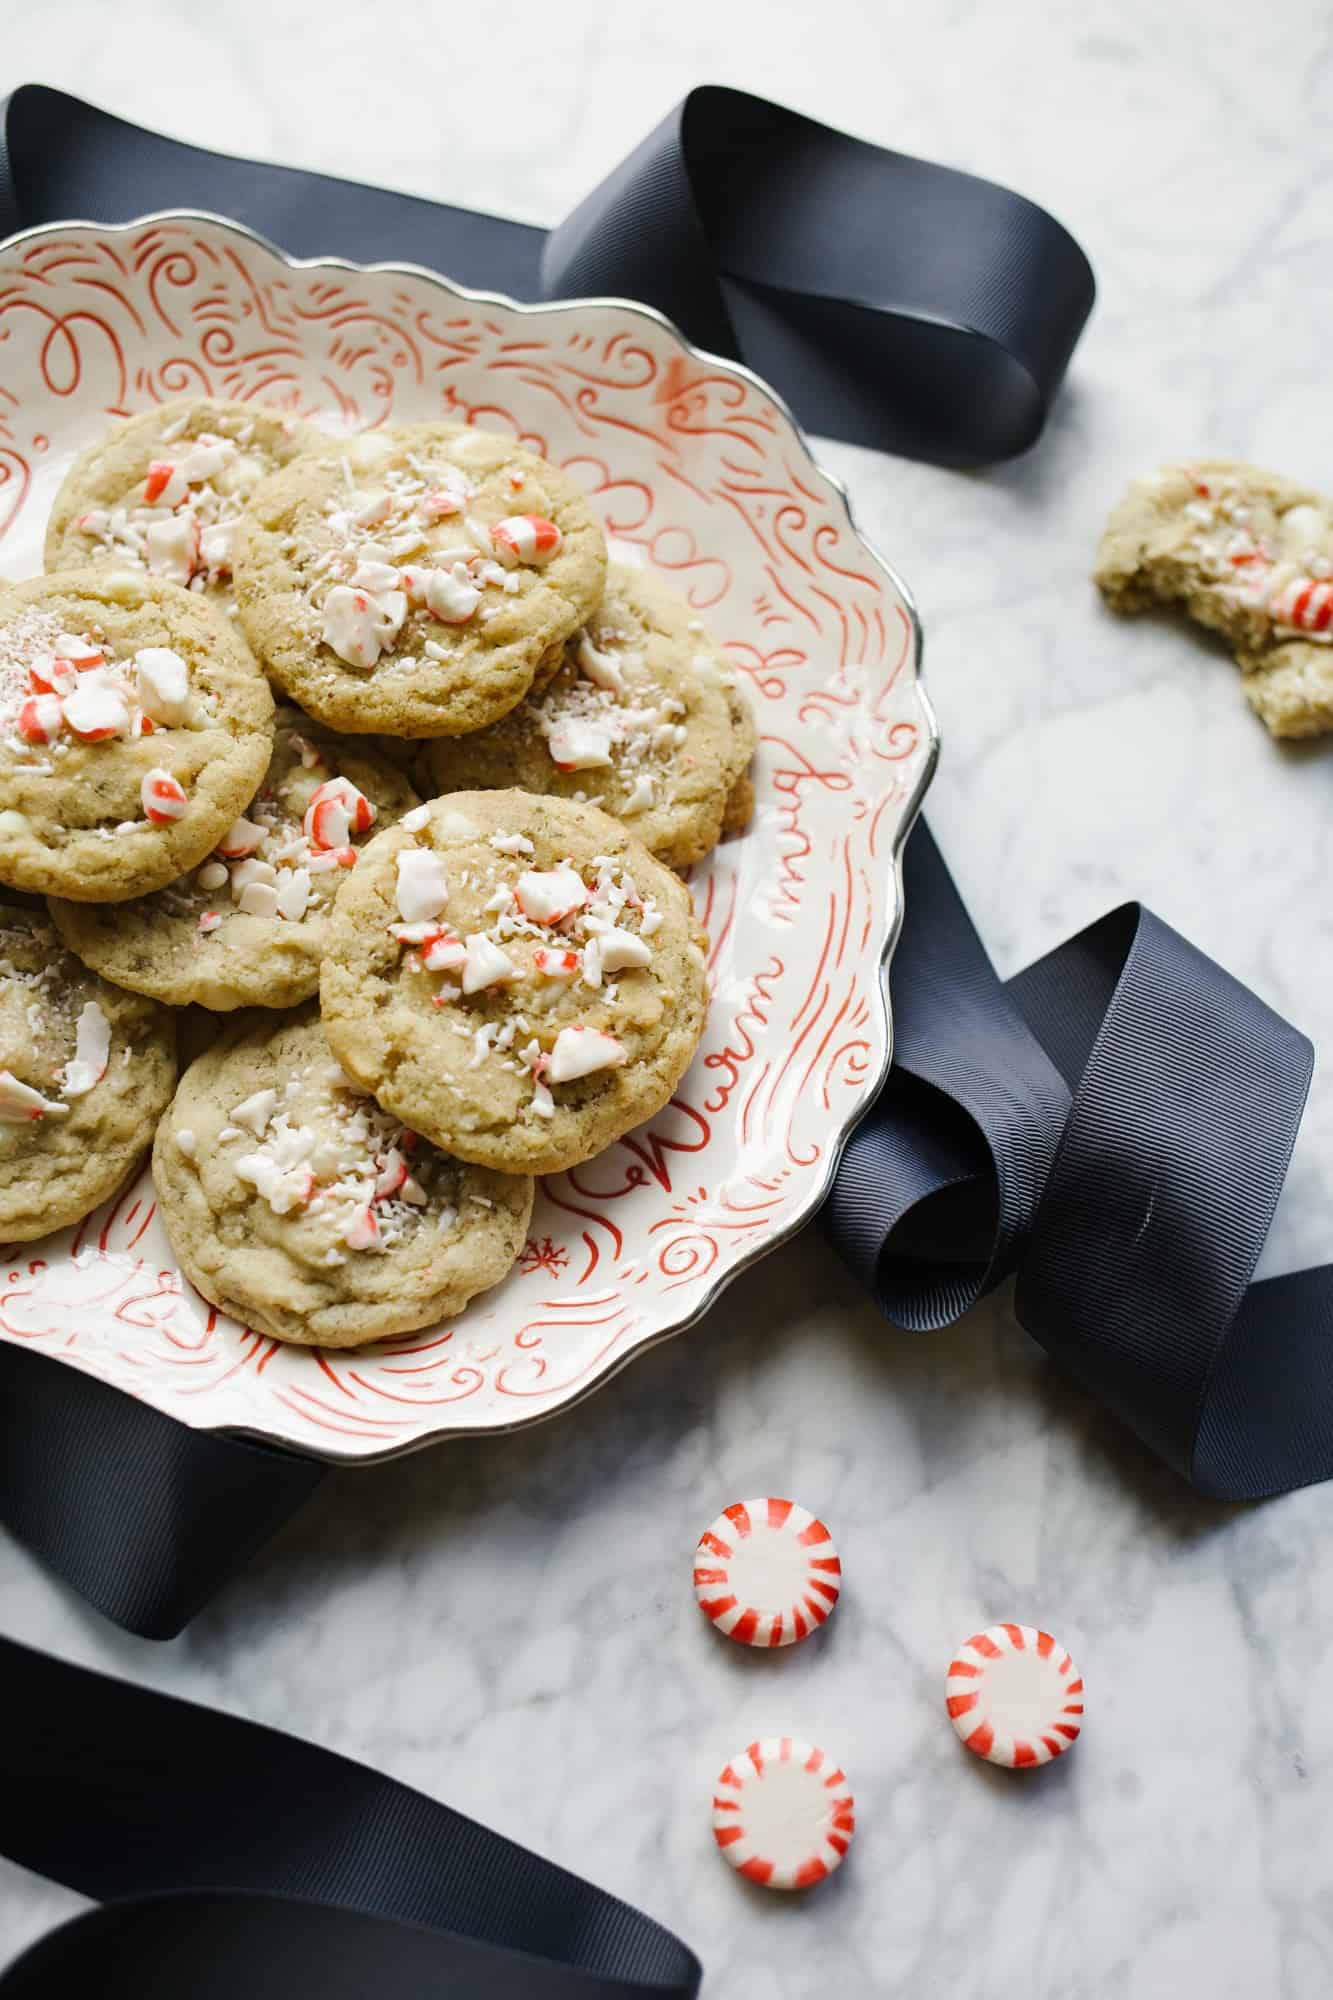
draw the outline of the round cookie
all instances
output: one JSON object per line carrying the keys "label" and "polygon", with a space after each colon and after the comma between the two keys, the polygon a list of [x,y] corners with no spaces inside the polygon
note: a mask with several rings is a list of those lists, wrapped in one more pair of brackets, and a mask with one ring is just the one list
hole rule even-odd
{"label": "round cookie", "polygon": [[338,730],[427,738],[476,730],[509,710],[527,692],[544,660],[591,613],[602,592],[606,562],[604,540],[585,499],[561,473],[505,437],[456,425],[432,424],[384,430],[324,445],[273,476],[255,492],[237,538],[234,590],[244,631],[272,677],[311,714]]}
{"label": "round cookie", "polygon": [[48,523],[44,555],[47,572],[110,562],[120,567],[144,567],[155,576],[229,599],[232,549],[238,520],[254,487],[321,438],[311,426],[243,404],[206,397],[172,401],[120,422],[75,459],[58,491]]}
{"label": "round cookie", "polygon": [[424,825],[380,833],[338,895],[320,981],[325,1031],[342,1065],[396,1114],[455,1155],[510,1172],[549,1173],[586,1160],[662,1108],[694,1055],[706,1017],[705,955],[687,888],[617,822],[591,806],[514,791],[463,792],[432,802]]}
{"label": "round cookie", "polygon": [[726,829],[729,800],[756,747],[754,725],[725,658],[690,608],[646,569],[612,562],[602,603],[582,630],[567,643],[564,662],[551,682],[489,728],[474,735],[437,741],[426,754],[436,791],[517,786],[535,793],[588,800],[625,822],[651,853],[674,868],[683,868],[707,854]]}
{"label": "round cookie", "polygon": [[152,1166],[164,1223],[181,1268],[205,1299],[279,1341],[345,1348],[431,1324],[461,1312],[472,1297],[503,1279],[525,1242],[534,1194],[533,1181],[462,1165],[422,1141],[347,1079],[333,1060],[314,1008],[232,1030],[188,1068],[156,1138]]}
{"label": "round cookie", "polygon": [[160,888],[204,859],[253,795],[269,762],[273,731],[273,698],[258,666],[226,616],[205,598],[145,574],[108,568],[62,573],[0,588],[0,883],[79,901],[122,901]]}
{"label": "round cookie", "polygon": [[283,1009],[316,993],[329,916],[337,889],[374,826],[392,825],[419,802],[405,777],[357,740],[321,730],[291,707],[278,710],[273,753],[263,784],[210,858],[160,892],[127,904],[97,905],[50,899],[50,912],[65,942],[87,964],[125,988],[180,1006],[195,1004],[223,1012],[247,1005]]}
{"label": "round cookie", "polygon": [[170,1098],[176,1075],[174,1019],[167,1009],[106,983],[65,952],[43,914],[0,904],[0,1241],[32,1240],[76,1222],[114,1193],[151,1139],[155,1123]]}

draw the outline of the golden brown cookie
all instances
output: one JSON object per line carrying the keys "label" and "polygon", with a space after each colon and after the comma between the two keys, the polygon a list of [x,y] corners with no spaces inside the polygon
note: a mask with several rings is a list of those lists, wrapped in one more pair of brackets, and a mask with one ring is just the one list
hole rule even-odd
{"label": "golden brown cookie", "polygon": [[524,1242],[535,1190],[530,1179],[494,1174],[447,1157],[386,1113],[338,1069],[312,1006],[286,1016],[240,1022],[188,1068],[157,1135],[152,1166],[164,1223],[181,1268],[199,1291],[220,1309],[279,1340],[332,1347],[354,1346],[450,1318],[507,1274]]}
{"label": "golden brown cookie", "polygon": [[145,574],[108,567],[50,575],[0,588],[0,883],[79,901],[121,901],[159,889],[203,859],[236,819],[262,779],[273,745],[273,700],[264,676],[227,617],[203,596]]}
{"label": "golden brown cookie", "polygon": [[545,658],[589,615],[601,595],[605,571],[604,540],[585,499],[564,475],[504,437],[458,425],[433,424],[366,433],[308,453],[255,491],[237,539],[235,594],[246,635],[274,679],[312,715],[339,730],[421,739],[483,728],[523,698]]}
{"label": "golden brown cookie", "polygon": [[169,402],[120,422],[75,459],[54,501],[44,545],[47,572],[108,562],[121,568],[142,566],[157,577],[228,598],[235,527],[251,492],[263,480],[320,439],[321,434],[299,420],[268,413],[252,405],[202,397]]}
{"label": "golden brown cookie", "polygon": [[0,1241],[31,1240],[74,1223],[113,1194],[147,1146],[175,1083],[174,1021],[168,1010],[116,988],[85,969],[62,946],[43,915],[20,907],[0,905]]}
{"label": "golden brown cookie", "polygon": [[554,678],[487,730],[435,742],[426,755],[435,792],[517,786],[531,792],[591,802],[622,820],[659,860],[680,869],[704,857],[723,835],[730,797],[754,754],[756,732],[726,658],[690,608],[646,569],[613,562],[602,604],[566,646],[564,663]]}
{"label": "golden brown cookie", "polygon": [[616,821],[592,806],[515,791],[462,792],[432,802],[425,824],[379,834],[338,896],[320,981],[325,1030],[341,1063],[391,1111],[456,1156],[510,1172],[554,1173],[590,1157],[664,1106],[692,1058],[704,1026],[706,999],[704,944],[686,887]]}
{"label": "golden brown cookie", "polygon": [[1300,483],[1235,461],[1216,459],[1166,466],[1132,485],[1113,512],[1099,548],[1095,578],[1107,601],[1119,612],[1136,612],[1155,604],[1179,605],[1196,621],[1223,634],[1237,654],[1248,700],[1275,736],[1310,736],[1333,728],[1333,504]]}
{"label": "golden brown cookie", "polygon": [[278,710],[273,754],[263,784],[214,852],[200,865],[155,895],[111,906],[50,899],[50,912],[66,944],[88,965],[120,985],[181,1007],[193,1003],[222,1012],[249,1005],[277,1009],[297,1004],[318,991],[319,967],[336,890],[374,829],[393,824],[420,802],[405,778],[357,739],[322,730],[291,707]]}

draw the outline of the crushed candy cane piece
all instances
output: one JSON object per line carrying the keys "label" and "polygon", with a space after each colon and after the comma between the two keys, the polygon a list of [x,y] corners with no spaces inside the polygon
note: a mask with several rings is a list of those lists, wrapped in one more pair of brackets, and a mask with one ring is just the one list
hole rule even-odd
{"label": "crushed candy cane piece", "polygon": [[344,1232],[342,1240],[350,1249],[363,1250],[373,1247],[379,1236],[379,1227],[371,1207],[367,1205],[353,1219]]}
{"label": "crushed candy cane piece", "polygon": [[481,601],[481,593],[472,582],[465,566],[459,562],[451,570],[435,569],[429,573],[426,589],[426,604],[432,615],[441,622],[454,625],[466,624],[474,615]]}
{"label": "crushed candy cane piece", "polygon": [[580,971],[581,961],[578,953],[570,949],[558,950],[538,946],[533,953],[533,965],[540,975],[548,979],[563,980],[573,978]]}
{"label": "crushed candy cane piece", "polygon": [[144,774],[139,788],[144,813],[150,822],[157,825],[166,825],[184,817],[189,809],[188,797],[183,786],[170,772],[156,766]]}
{"label": "crushed candy cane piece", "polygon": [[422,954],[422,963],[426,970],[433,972],[455,971],[465,966],[468,960],[467,949],[462,940],[455,936],[441,931],[436,931],[425,944]]}
{"label": "crushed candy cane piece", "polygon": [[0,1122],[13,1123],[36,1121],[48,1116],[63,1116],[68,1114],[68,1105],[46,1098],[7,1069],[0,1069]]}
{"label": "crushed candy cane piece", "polygon": [[522,564],[543,568],[559,551],[564,540],[557,525],[544,517],[533,515],[515,515],[500,520],[489,533],[498,559],[509,569]]}
{"label": "crushed candy cane piece", "polygon": [[129,712],[126,703],[114,689],[95,686],[80,686],[64,703],[64,716],[68,727],[83,740],[92,742],[103,740],[127,732],[129,724]]}
{"label": "crushed candy cane piece", "polygon": [[[227,860],[238,860],[256,854],[265,836],[265,827],[242,816],[235,821],[227,833],[218,843],[216,852]],[[218,881],[205,886],[222,886]]]}
{"label": "crushed candy cane piece", "polygon": [[398,823],[405,831],[416,832],[420,830],[428,823],[430,816],[430,808],[428,804],[422,804],[412,809],[401,817]]}
{"label": "crushed candy cane piece", "polygon": [[187,497],[188,484],[180,469],[171,460],[154,460],[150,464],[143,486],[143,500],[148,506],[159,504],[172,508]]}
{"label": "crushed candy cane piece", "polygon": [[17,718],[17,732],[27,743],[42,744],[53,742],[60,732],[63,718],[63,707],[59,697],[51,693],[31,695],[20,706]]}
{"label": "crushed candy cane piece", "polygon": [[400,590],[377,597],[344,584],[335,584],[324,600],[321,635],[325,643],[347,664],[363,668],[373,667],[383,652],[392,646],[406,616],[407,600]]}

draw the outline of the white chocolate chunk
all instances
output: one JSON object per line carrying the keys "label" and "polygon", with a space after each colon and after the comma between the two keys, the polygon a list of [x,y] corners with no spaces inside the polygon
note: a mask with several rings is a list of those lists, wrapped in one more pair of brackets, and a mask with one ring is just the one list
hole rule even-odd
{"label": "white chocolate chunk", "polygon": [[308,870],[304,866],[282,871],[275,891],[278,915],[289,921],[298,922],[303,919],[309,906],[312,890],[312,879]]}
{"label": "white chocolate chunk", "polygon": [[245,886],[237,900],[239,909],[244,913],[266,918],[277,916],[279,907],[277,889],[267,882],[252,881]]}
{"label": "white chocolate chunk", "polygon": [[612,739],[609,731],[581,718],[570,716],[556,721],[547,732],[548,751],[553,761],[563,770],[591,769],[610,765]]}
{"label": "white chocolate chunk", "polygon": [[196,521],[192,511],[185,509],[179,513],[150,525],[145,536],[145,561],[149,572],[182,585],[188,585],[194,568],[198,546]]}
{"label": "white chocolate chunk", "polygon": [[467,569],[460,562],[452,570],[436,569],[431,571],[427,581],[426,605],[434,617],[447,624],[464,624],[473,617],[481,601],[481,593],[471,582]]}
{"label": "white chocolate chunk", "polygon": [[614,693],[624,693],[625,685],[620,663],[609,653],[599,650],[594,644],[588,632],[584,630],[580,633],[576,651],[577,664],[582,674],[599,687]]}
{"label": "white chocolate chunk", "polygon": [[245,1127],[257,1137],[262,1136],[277,1106],[278,1094],[275,1088],[265,1088],[254,1093],[232,1109],[229,1115],[232,1123]]}
{"label": "white chocolate chunk", "polygon": [[408,924],[439,916],[449,899],[447,878],[441,858],[429,850],[414,847],[403,850],[397,857],[396,901],[400,916]]}
{"label": "white chocolate chunk", "polygon": [[586,904],[588,893],[582,879],[574,869],[563,865],[553,870],[545,871],[528,870],[519,877],[514,893],[522,913],[535,922],[546,924],[558,922]]}
{"label": "white chocolate chunk", "polygon": [[560,1030],[544,1072],[551,1083],[561,1083],[577,1079],[605,1068],[619,1066],[627,1060],[625,1049],[616,1038],[596,1029],[576,1025]]}
{"label": "white chocolate chunk", "polygon": [[62,1092],[66,1098],[78,1097],[91,1091],[105,1073],[109,1060],[111,1036],[110,1025],[99,1003],[94,1000],[86,1003],[81,1010],[76,1026],[75,1056],[65,1067]]}
{"label": "white chocolate chunk", "polygon": [[462,982],[462,993],[469,995],[498,984],[507,983],[519,977],[519,969],[507,955],[483,933],[473,933],[466,940],[466,951]]}
{"label": "white chocolate chunk", "polygon": [[187,663],[175,650],[165,647],[149,647],[140,650],[134,657],[136,691],[139,704],[152,719],[167,726],[180,726],[188,720],[190,704],[190,684]]}
{"label": "white chocolate chunk", "polygon": [[652,955],[650,948],[641,937],[624,929],[613,927],[595,939],[599,949],[601,970],[607,974],[625,969],[646,967],[651,963]]}

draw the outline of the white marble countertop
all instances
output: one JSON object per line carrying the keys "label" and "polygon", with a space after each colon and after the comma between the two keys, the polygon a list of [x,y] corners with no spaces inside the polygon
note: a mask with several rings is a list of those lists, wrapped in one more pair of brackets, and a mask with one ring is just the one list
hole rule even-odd
{"label": "white marble countertop", "polygon": [[[492,1443],[459,1443],[374,1471],[342,1473],[177,1643],[161,1648],[113,1632],[11,1545],[0,1560],[0,1628],[61,1654],[297,1731],[391,1771],[641,1903],[692,1942],[724,2000],[978,1993],[990,2000],[1150,2000],[1205,1990],[1212,2000],[1304,2000],[1333,1986],[1333,1913],[1322,1856],[1333,1774],[1333,1727],[1309,1698],[1333,1645],[1333,1586],[1316,1553],[1333,1515],[1329,1488],[1238,1511],[1197,1500],[1051,1371],[999,1296],[945,1336],[916,1341],[886,1329],[818,1239],[807,1235],[740,1281],[703,1325],[645,1358],[565,1419]],[[1127,896],[1140,896],[1332,1049],[1329,749],[1277,750],[1249,714],[1224,656],[1168,628],[1111,622],[1086,578],[1101,518],[1129,473],[1169,454],[1207,447],[1333,484],[1333,404],[1324,389],[1333,283],[1328,257],[1333,24],[1317,0],[1281,0],[1225,22],[1215,5],[1007,6],[678,0],[661,11],[583,0],[478,13],[401,0],[381,32],[363,13],[256,0],[202,12],[177,0],[48,0],[5,26],[6,81],[50,80],[183,137],[553,221],[696,80],[743,83],[880,141],[989,174],[1054,207],[1092,254],[1101,298],[1045,443],[1021,464],[970,477],[828,446],[866,527],[918,593],[946,749],[930,818],[1000,965],[1006,972]],[[709,1633],[688,1590],[692,1540],[724,1501],[787,1490],[825,1514],[842,1544],[848,1588],[829,1632],[787,1656],[745,1656]],[[756,1735],[790,1731],[827,1743],[853,1775],[861,1824],[852,1861],[823,1892],[787,1901],[740,1884],[713,1854],[710,1783],[727,1754]],[[998,1617],[1050,1626],[1073,1648],[1089,1683],[1089,1728],[1073,1757],[1016,1782],[963,1759],[941,1711],[941,1677],[955,1641]],[[1326,1259],[1333,1171],[1333,1072],[1321,1069],[1265,1270]],[[0,1866],[0,1961],[79,1905],[77,1897]]]}

